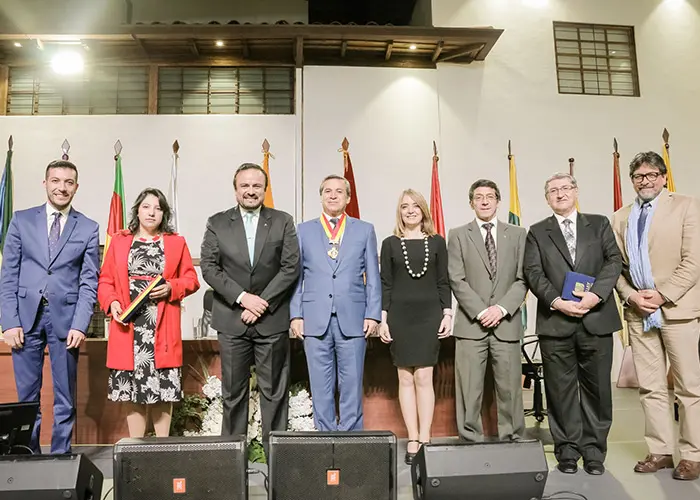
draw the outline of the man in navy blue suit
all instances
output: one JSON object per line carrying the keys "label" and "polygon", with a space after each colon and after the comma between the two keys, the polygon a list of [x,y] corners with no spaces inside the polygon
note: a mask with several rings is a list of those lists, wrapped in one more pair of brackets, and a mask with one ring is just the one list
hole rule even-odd
{"label": "man in navy blue suit", "polygon": [[[78,351],[88,329],[96,299],[99,263],[99,225],[70,207],[78,186],[78,172],[74,164],[67,161],[54,161],[47,166],[44,183],[48,200],[45,204],[15,213],[10,223],[5,241],[0,279],[0,319],[6,343],[12,347],[13,366],[18,397],[21,402],[40,401],[45,346],[49,348],[54,394],[54,418],[51,448],[51,454],[70,453],[75,414]],[[31,447],[34,453],[40,453],[39,442],[41,416],[39,412],[32,435]]]}
{"label": "man in navy blue suit", "polygon": [[[372,224],[347,216],[344,211],[350,199],[350,186],[347,180],[337,175],[330,175],[321,183],[320,192],[323,212],[319,217],[300,224],[298,228],[302,272],[290,305],[291,329],[294,337],[303,339],[309,374],[316,428],[323,431],[347,431],[363,429],[362,392],[366,337],[373,333],[381,319],[381,292],[376,235]],[[339,412],[335,404],[336,380],[339,393]]]}

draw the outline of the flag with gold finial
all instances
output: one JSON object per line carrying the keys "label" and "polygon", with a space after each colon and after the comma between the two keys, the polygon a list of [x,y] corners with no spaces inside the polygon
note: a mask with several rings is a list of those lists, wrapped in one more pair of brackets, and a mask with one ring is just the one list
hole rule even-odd
{"label": "flag with gold finial", "polygon": [[262,167],[267,176],[267,186],[265,194],[264,202],[264,206],[271,208],[274,208],[270,174],[269,166],[269,162],[270,158],[274,159],[274,155],[270,152],[270,145],[267,139],[265,139],[262,144],[263,160]]}
{"label": "flag with gold finial", "polygon": [[124,198],[124,188],[122,170],[122,161],[121,157],[122,145],[119,139],[114,146],[115,156],[114,154],[115,166],[114,183],[110,206],[108,221],[108,225],[105,238],[104,255],[106,255],[113,235],[119,231],[125,229],[126,219],[126,210]]}
{"label": "flag with gold finial", "polygon": [[344,167],[344,172],[343,177],[347,180],[350,185],[350,200],[346,208],[346,212],[348,216],[360,219],[360,214],[353,168],[349,151],[349,142],[345,137],[340,148],[338,151],[343,153]]}
{"label": "flag with gold finial", "polygon": [[175,233],[180,230],[179,208],[178,197],[178,181],[179,159],[179,150],[180,148],[179,143],[176,139],[172,146],[173,156],[171,166],[171,172],[169,185],[168,200],[172,215],[172,221]]}
{"label": "flag with gold finial", "polygon": [[[509,176],[509,204],[508,223],[518,226],[521,226],[521,207],[519,197],[515,159],[511,149],[511,142],[509,139],[508,144]],[[521,308],[521,314],[523,329],[525,332],[527,329],[527,294]]]}
{"label": "flag with gold finial", "polygon": [[430,210],[435,230],[438,234],[444,238],[446,234],[440,184],[438,166],[439,158],[437,154],[437,149],[435,141],[433,141],[433,154],[431,181],[430,206]]}
{"label": "flag with gold finial", "polygon": [[[569,158],[569,174],[573,177],[575,177],[574,172],[574,168],[575,160],[573,157]],[[578,201],[578,197],[577,197],[575,206],[577,211],[580,212],[579,202]]]}
{"label": "flag with gold finial", "polygon": [[670,135],[667,129],[664,128],[662,136],[664,142],[663,147],[663,159],[666,166],[667,172],[667,189],[671,192],[675,192],[675,185],[673,177],[671,168],[669,139]]}

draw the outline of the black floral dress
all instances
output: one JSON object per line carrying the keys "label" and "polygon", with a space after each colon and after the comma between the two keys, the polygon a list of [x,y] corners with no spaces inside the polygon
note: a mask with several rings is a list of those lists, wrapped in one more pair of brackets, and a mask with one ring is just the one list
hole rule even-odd
{"label": "black floral dress", "polygon": [[[157,303],[149,300],[134,320],[134,370],[111,370],[108,385],[109,390],[108,397],[111,401],[130,402],[140,404],[154,404],[164,402],[178,402],[182,399],[181,368],[155,369],[155,332],[157,321]],[[163,242],[161,237],[151,241],[140,239],[134,239],[130,252],[128,262],[130,290],[130,297],[133,301],[148,285],[150,280],[163,272],[165,263]]]}

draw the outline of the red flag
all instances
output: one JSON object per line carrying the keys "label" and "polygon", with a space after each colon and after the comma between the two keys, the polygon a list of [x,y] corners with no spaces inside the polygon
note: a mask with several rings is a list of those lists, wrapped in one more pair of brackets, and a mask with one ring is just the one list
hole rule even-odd
{"label": "red flag", "polygon": [[345,137],[340,150],[343,154],[344,162],[344,178],[350,183],[350,199],[345,211],[348,216],[360,219],[360,214],[356,186],[354,176],[353,169],[348,149],[349,143]]}
{"label": "red flag", "polygon": [[623,205],[621,185],[620,174],[620,169],[619,160],[620,156],[618,152],[617,142],[615,138],[614,142],[614,146],[615,150],[613,154],[614,161],[613,162],[613,180],[614,208],[614,212],[620,209]]}
{"label": "red flag", "polygon": [[117,232],[125,228],[126,218],[126,208],[124,202],[124,185],[123,183],[121,153],[122,147],[121,142],[117,141],[115,145],[115,169],[114,186],[110,204],[107,232],[105,237],[104,254],[105,256],[111,241],[111,237]]}
{"label": "red flag", "polygon": [[442,203],[441,192],[438,170],[438,164],[439,158],[437,155],[436,143],[433,141],[434,154],[433,158],[430,200],[430,211],[436,232],[444,238],[445,236],[445,227]]}

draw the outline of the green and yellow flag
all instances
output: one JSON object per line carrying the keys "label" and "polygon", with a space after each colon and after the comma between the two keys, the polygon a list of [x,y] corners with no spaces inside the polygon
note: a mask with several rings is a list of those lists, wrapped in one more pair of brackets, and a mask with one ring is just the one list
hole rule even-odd
{"label": "green and yellow flag", "polygon": [[13,145],[13,139],[11,135],[8,141],[8,149],[6,157],[5,167],[0,184],[0,262],[3,249],[9,226],[13,213],[13,179],[11,166],[13,153],[12,149]]}
{"label": "green and yellow flag", "polygon": [[[508,218],[509,223],[517,226],[521,226],[521,208],[519,198],[515,160],[511,152],[511,143],[509,140],[508,144],[509,176],[510,198]],[[525,332],[527,329],[527,296],[521,308],[521,313],[523,328]]]}

